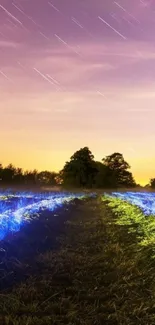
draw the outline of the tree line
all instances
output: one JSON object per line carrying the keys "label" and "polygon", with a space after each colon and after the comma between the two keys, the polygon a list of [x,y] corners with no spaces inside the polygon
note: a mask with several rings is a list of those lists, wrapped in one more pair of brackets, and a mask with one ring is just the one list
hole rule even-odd
{"label": "tree line", "polygon": [[[80,188],[133,188],[140,185],[136,184],[136,183],[131,171],[130,170],[130,166],[125,160],[121,153],[116,152],[103,158],[101,162],[95,160],[92,153],[88,147],[84,147],[77,151],[73,154],[68,162],[66,162],[63,168],[59,173],[47,171],[38,172],[37,170],[23,172],[22,168],[16,168],[11,164],[6,167],[0,166],[0,180],[1,184],[43,185],[47,185],[52,186],[61,185],[65,187]],[[155,188],[155,178],[150,180],[150,187]]]}
{"label": "tree line", "polygon": [[0,166],[0,182],[3,186],[3,184],[14,185],[49,185],[53,186],[57,185],[57,179],[58,173],[47,171],[38,172],[37,170],[27,171],[23,172],[22,168],[17,168],[11,164],[10,163],[7,167],[3,167],[1,163]]}

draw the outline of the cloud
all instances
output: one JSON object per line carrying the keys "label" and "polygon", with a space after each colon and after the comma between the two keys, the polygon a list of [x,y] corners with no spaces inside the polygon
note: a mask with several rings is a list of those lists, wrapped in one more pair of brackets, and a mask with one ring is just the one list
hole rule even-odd
{"label": "cloud", "polygon": [[[31,93],[33,83],[33,91],[38,90],[42,87],[42,90],[46,89],[47,93],[51,89],[52,92],[56,92],[56,88],[62,88],[64,91],[64,87],[78,89],[82,87],[86,89],[87,87],[87,82],[93,81],[94,77],[96,79],[98,75],[104,72],[107,73],[115,68],[108,60],[104,60],[96,58],[91,58],[86,60],[86,56],[80,57],[74,53],[72,53],[65,48],[60,51],[58,56],[56,53],[55,50],[47,51],[48,50],[35,52],[33,48],[32,52],[28,45],[27,51],[24,46],[21,45],[18,61],[14,61],[12,57],[9,62],[7,57],[7,65],[3,62],[2,66],[5,67],[4,72],[14,80],[15,84],[15,87],[20,93],[21,87],[26,93],[29,87]],[[4,83],[4,81],[1,77],[3,90],[6,86],[7,88],[8,83]],[[49,77],[54,78],[55,81],[50,80],[50,84],[48,81]],[[40,74],[36,73],[36,71],[40,71]]]}
{"label": "cloud", "polygon": [[4,41],[0,40],[0,47],[5,48],[16,48],[18,45],[18,43],[9,41]]}
{"label": "cloud", "polygon": [[[4,73],[13,80],[15,85],[9,85],[0,75],[1,85],[4,91],[9,87],[17,92],[36,93],[41,91],[48,93],[50,90],[53,94],[59,87],[61,91],[93,91],[98,90],[105,93],[106,89],[115,88],[115,93],[121,87],[128,89],[133,81],[135,86],[141,80],[147,80],[147,73],[148,67],[152,74],[149,80],[154,79],[152,67],[152,62],[155,58],[155,46],[145,42],[139,42],[138,47],[136,41],[129,41],[125,43],[117,41],[100,43],[93,41],[85,43],[80,42],[80,50],[81,56],[72,51],[64,45],[56,44],[52,46],[47,43],[46,47],[39,46],[35,49],[32,43],[18,43],[6,41],[1,41],[0,46],[13,47],[19,46],[18,51],[18,60],[16,51],[10,50],[8,55],[3,57],[1,64],[4,68]],[[34,68],[39,70],[46,78],[38,74]],[[47,78],[55,78],[55,81],[49,83]],[[73,43],[71,48],[75,49],[75,44]]]}

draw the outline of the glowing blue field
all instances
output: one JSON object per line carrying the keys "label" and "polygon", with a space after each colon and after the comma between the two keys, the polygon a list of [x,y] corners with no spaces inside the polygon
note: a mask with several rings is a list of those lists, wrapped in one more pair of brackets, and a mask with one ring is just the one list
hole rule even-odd
{"label": "glowing blue field", "polygon": [[4,239],[6,235],[10,233],[19,231],[22,225],[28,222],[32,222],[32,218],[38,218],[42,212],[46,210],[50,211],[54,211],[57,207],[61,207],[64,203],[69,202],[75,198],[83,199],[85,195],[82,193],[75,194],[58,192],[56,193],[29,193],[31,192],[26,193],[22,192],[13,194],[14,193],[2,193],[1,191],[0,196],[0,240]]}
{"label": "glowing blue field", "polygon": [[143,212],[146,215],[155,215],[155,193],[141,192],[124,192],[126,193],[113,192],[112,195],[113,196],[129,202],[134,205],[138,206]]}

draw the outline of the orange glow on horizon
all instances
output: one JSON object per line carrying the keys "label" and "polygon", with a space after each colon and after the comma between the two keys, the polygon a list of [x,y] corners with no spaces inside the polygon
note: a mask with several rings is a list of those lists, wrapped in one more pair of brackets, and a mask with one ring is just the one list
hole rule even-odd
{"label": "orange glow on horizon", "polygon": [[[46,170],[58,172],[62,169],[66,161],[68,161],[73,153],[77,150],[83,146],[82,145],[75,148],[71,151],[71,150],[58,151],[50,149],[42,150],[38,150],[34,151],[34,149],[30,147],[25,150],[22,146],[18,148],[16,147],[10,151],[3,147],[2,154],[1,152],[1,157],[5,157],[5,159],[2,159],[1,162],[3,166],[7,166],[10,162],[16,167],[20,167],[24,170],[31,170],[36,169],[40,171]],[[128,157],[124,154],[125,160],[129,163],[131,167],[130,171],[132,172],[137,184],[144,186],[149,183],[150,179],[154,177],[155,173],[155,169],[146,167],[150,165],[150,159],[143,161],[143,165],[139,159],[134,159],[134,157]],[[95,156],[95,160],[101,161],[103,157],[119,150],[115,150],[111,151],[107,149],[105,155],[99,152],[95,155],[93,149],[92,152]],[[155,158],[151,160],[155,162]],[[122,153],[124,151],[119,151]]]}

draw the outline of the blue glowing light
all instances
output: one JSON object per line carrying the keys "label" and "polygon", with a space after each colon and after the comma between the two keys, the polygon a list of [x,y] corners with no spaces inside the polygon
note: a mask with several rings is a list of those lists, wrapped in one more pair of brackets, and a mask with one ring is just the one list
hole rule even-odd
{"label": "blue glowing light", "polygon": [[40,213],[46,210],[51,211],[58,207],[61,207],[65,202],[69,202],[75,198],[83,199],[86,195],[82,193],[75,194],[62,192],[58,193],[28,193],[20,192],[15,194],[7,192],[8,193],[0,193],[0,240],[2,240],[5,236],[11,232],[15,232],[19,231],[21,227],[24,223],[32,221],[32,215],[36,218],[39,217]]}
{"label": "blue glowing light", "polygon": [[143,212],[146,216],[149,215],[155,215],[155,193],[143,192],[124,192],[126,193],[113,192],[112,195],[113,196],[129,202],[134,205],[138,206]]}

